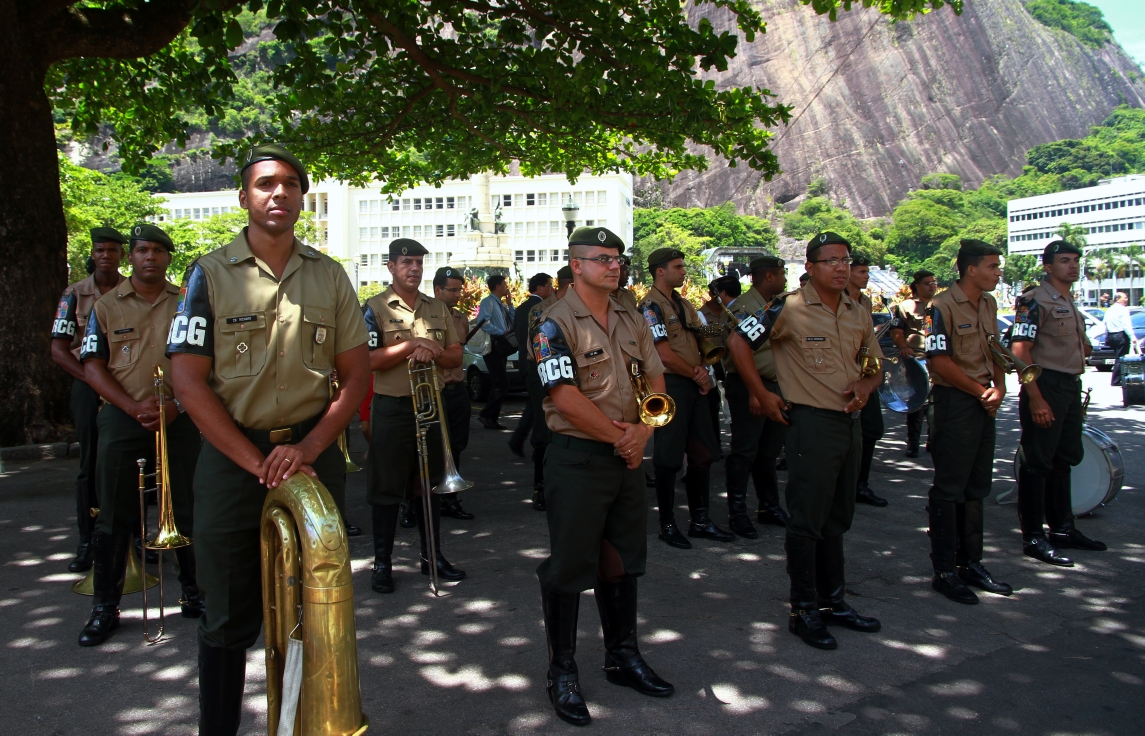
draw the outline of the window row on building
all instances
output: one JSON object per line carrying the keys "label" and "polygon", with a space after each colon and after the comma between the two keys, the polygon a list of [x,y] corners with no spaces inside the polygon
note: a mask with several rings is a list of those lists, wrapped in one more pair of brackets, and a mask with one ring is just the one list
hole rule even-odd
{"label": "window row on building", "polygon": [[1122,199],[1113,199],[1092,204],[1081,204],[1074,206],[1054,208],[1020,214],[1010,215],[1009,222],[1016,222],[1041,219],[1049,217],[1059,217],[1072,214],[1082,214],[1092,212],[1116,209],[1131,206],[1139,206],[1145,203],[1145,198],[1139,197],[1131,197]]}
{"label": "window row on building", "polygon": [[556,263],[568,263],[568,248],[553,248],[555,249],[523,250],[514,250],[514,260],[518,263],[539,263],[543,262]]}
{"label": "window row on building", "polygon": [[359,215],[378,214],[383,212],[445,210],[467,209],[470,198],[466,196],[458,197],[441,197],[395,198],[391,201],[384,199],[359,199]]}
{"label": "window row on building", "polygon": [[491,204],[494,210],[499,206],[503,208],[541,206],[561,206],[570,200],[575,201],[578,206],[607,206],[607,192],[602,190],[593,191],[569,192],[501,194],[493,195]]}
{"label": "window row on building", "polygon": [[[358,264],[363,267],[375,267],[384,266],[388,259],[388,253],[360,253],[358,257]],[[447,266],[454,253],[450,252],[438,251],[440,252],[431,252],[424,256],[423,263],[425,267],[436,266]]]}
{"label": "window row on building", "polygon": [[[1108,233],[1145,228],[1145,222],[1139,221],[1084,227],[1078,228],[1087,234]],[[1010,242],[1019,242],[1052,238],[1057,236],[1057,231],[1047,231],[1012,235],[1008,238]]]}
{"label": "window row on building", "polygon": [[241,211],[241,207],[218,206],[212,207],[176,208],[170,210],[171,214],[171,219],[187,219],[198,220],[207,219],[214,215],[224,214]]}
{"label": "window row on building", "polygon": [[[454,237],[465,231],[463,226],[452,224],[430,225],[376,226],[359,227],[359,243],[364,244],[380,243],[401,237],[417,239],[422,238],[443,238]],[[514,236],[551,236],[564,237],[566,232],[565,224],[559,221],[523,222],[507,223],[506,234]],[[589,227],[599,226],[603,227],[607,226],[607,219],[585,220],[584,224]]]}

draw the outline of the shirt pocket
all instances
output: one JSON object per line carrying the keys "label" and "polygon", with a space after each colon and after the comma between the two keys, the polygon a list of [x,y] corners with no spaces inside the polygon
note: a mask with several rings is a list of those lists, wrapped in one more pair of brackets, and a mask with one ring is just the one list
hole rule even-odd
{"label": "shirt pocket", "polygon": [[336,332],[335,325],[335,313],[333,309],[307,305],[302,308],[303,327],[302,332],[302,349],[304,362],[307,368],[317,371],[327,371],[331,366],[334,353]]}
{"label": "shirt pocket", "polygon": [[958,355],[970,355],[974,353],[978,347],[979,339],[977,326],[973,324],[955,326],[954,330],[955,348]]}
{"label": "shirt pocket", "polygon": [[265,364],[267,339],[267,321],[265,311],[220,316],[216,320],[217,342],[215,346],[214,369],[222,378],[231,378],[256,375],[261,372]]}
{"label": "shirt pocket", "polygon": [[[448,325],[447,318],[443,316],[425,317],[418,325],[418,332],[420,336],[438,343],[444,347],[445,340],[448,330]],[[509,333],[512,334],[511,328]]]}
{"label": "shirt pocket", "polygon": [[133,329],[131,332],[117,334],[113,333],[107,336],[109,348],[108,368],[123,368],[133,366],[138,360],[142,346],[141,334]]}
{"label": "shirt pocket", "polygon": [[409,327],[401,326],[402,327],[389,328],[384,330],[382,347],[392,347],[401,343],[409,341],[413,336],[413,332]]}
{"label": "shirt pocket", "polygon": [[1073,313],[1068,312],[1061,314],[1051,311],[1048,319],[1043,319],[1043,323],[1039,327],[1039,331],[1051,336],[1064,337],[1071,336],[1076,333],[1076,319]]}
{"label": "shirt pocket", "polygon": [[593,398],[602,394],[610,389],[613,385],[616,367],[607,351],[602,348],[594,348],[584,353],[575,355],[580,392],[588,398]]}
{"label": "shirt pocket", "polygon": [[802,349],[806,371],[813,374],[830,374],[836,372],[836,367],[832,347],[832,340],[828,338],[815,341],[804,340]]}

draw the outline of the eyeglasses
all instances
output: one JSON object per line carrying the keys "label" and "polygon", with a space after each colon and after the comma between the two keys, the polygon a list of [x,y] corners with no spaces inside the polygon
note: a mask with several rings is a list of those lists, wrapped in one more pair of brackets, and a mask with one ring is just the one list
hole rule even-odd
{"label": "eyeglasses", "polygon": [[458,294],[462,291],[462,287],[458,287],[454,288],[441,288],[442,291],[447,292],[453,294]]}
{"label": "eyeglasses", "polygon": [[601,255],[596,257],[574,257],[575,260],[590,261],[598,262],[606,268],[611,266],[615,262],[624,267],[630,263],[629,257],[623,256]]}
{"label": "eyeglasses", "polygon": [[817,263],[826,264],[833,268],[834,268],[842,264],[849,266],[853,263],[854,259],[850,256],[846,257],[816,260],[810,262],[814,264]]}

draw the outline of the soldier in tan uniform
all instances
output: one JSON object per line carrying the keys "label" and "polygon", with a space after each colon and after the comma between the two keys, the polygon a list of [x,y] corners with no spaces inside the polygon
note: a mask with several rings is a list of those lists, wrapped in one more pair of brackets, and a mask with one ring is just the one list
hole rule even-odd
{"label": "soldier in tan uniform", "polygon": [[51,355],[54,362],[72,376],[71,408],[80,449],[80,471],[76,480],[76,510],[80,541],[76,556],[67,567],[70,572],[82,572],[91,568],[93,555],[91,541],[96,521],[89,511],[99,505],[96,472],[96,450],[98,443],[97,415],[99,408],[99,397],[86,381],[85,371],[79,360],[81,343],[92,308],[97,299],[120,284],[124,279],[119,270],[127,238],[112,228],[99,227],[91,230],[92,248],[90,261],[93,266],[91,276],[67,287],[61,297],[51,333]]}
{"label": "soldier in tan uniform", "polygon": [[[876,495],[869,486],[870,473],[877,443],[885,433],[880,396],[875,390],[860,413],[860,425],[863,441],[863,445],[856,491],[856,501],[878,507],[886,507],[889,501]],[[853,255],[847,292],[850,297],[873,315],[874,307],[872,300],[864,292],[869,282],[869,273],[870,259],[866,256],[858,253]]]}
{"label": "soldier in tan uniform", "polygon": [[[1073,562],[1058,549],[1107,550],[1105,543],[1087,538],[1075,525],[1071,493],[1071,469],[1085,458],[1082,442],[1083,418],[1080,378],[1092,349],[1085,332],[1085,323],[1069,292],[1080,276],[1080,248],[1059,239],[1047,245],[1042,256],[1045,276],[1040,285],[1025,292],[1017,301],[1011,348],[1018,358],[1043,368],[1037,381],[1020,386],[1019,411],[1021,430],[1018,479],[1018,510],[1025,556],[1057,566],[1072,566]],[[1044,533],[1043,518],[1049,527],[1049,539]]]}
{"label": "soldier in tan uniform", "polygon": [[996,301],[991,293],[1001,277],[1000,250],[982,241],[963,239],[957,258],[959,280],[932,301],[926,347],[931,379],[933,408],[931,450],[935,471],[934,482],[929,491],[929,527],[934,575],[931,587],[955,602],[973,604],[979,600],[967,585],[1003,595],[1011,595],[1011,586],[995,581],[981,563],[983,551],[983,500],[990,492],[996,433],[995,415],[1005,396],[1005,371],[993,362],[986,338],[997,331]]}
{"label": "soldier in tan uniform", "polygon": [[617,289],[613,292],[611,296],[624,307],[635,311],[639,310],[635,293],[629,288],[630,266],[630,257],[622,253],[621,256],[621,269]]}
{"label": "soldier in tan uniform", "polygon": [[[464,365],[460,362],[456,367],[441,370],[443,385],[441,392],[446,411],[452,458],[456,467],[460,469],[462,452],[466,449],[469,440],[471,419],[471,405],[465,381]],[[446,304],[459,341],[464,339],[470,329],[468,316],[456,308],[464,285],[463,273],[450,267],[444,267],[437,270],[433,280],[434,297]],[[475,519],[474,515],[462,508],[457,493],[441,495],[441,515],[462,520]]]}
{"label": "soldier in tan uniform", "polygon": [[[452,566],[442,553],[440,529],[441,495],[430,493],[432,519],[426,520],[420,496],[432,489],[421,489],[418,462],[416,424],[409,371],[411,363],[436,364],[439,373],[462,366],[462,350],[453,316],[445,302],[420,292],[424,256],[428,251],[415,240],[401,238],[390,243],[388,265],[394,284],[366,302],[365,319],[369,333],[370,363],[375,375],[371,420],[372,443],[367,459],[367,499],[372,507],[375,556],[372,586],[377,593],[393,593],[392,554],[399,504],[410,492],[421,543],[421,573],[429,576],[429,565],[435,563],[439,580],[456,581],[465,578],[465,572]],[[434,431],[427,435],[431,484],[437,485],[445,471],[440,432]],[[427,548],[426,524],[431,523],[438,550]]]}
{"label": "soldier in tan uniform", "polygon": [[637,577],[645,573],[647,552],[645,488],[641,468],[645,448],[653,429],[640,422],[636,393],[630,374],[635,367],[646,376],[653,391],[664,391],[663,368],[650,334],[639,313],[625,308],[609,296],[616,288],[623,242],[606,228],[581,227],[569,239],[574,286],[546,312],[532,330],[530,343],[546,397],[543,403],[546,421],[553,434],[545,458],[545,495],[551,554],[538,568],[549,653],[547,692],[560,719],[582,726],[591,720],[580,690],[575,654],[580,592],[593,587],[604,635],[606,676],[609,681],[657,698],[672,695],[673,687],[656,675],[641,657],[637,642]]}
{"label": "soldier in tan uniform", "polygon": [[[702,323],[694,306],[680,297],[676,290],[684,282],[686,275],[682,251],[662,247],[649,255],[648,268],[653,277],[653,285],[639,307],[651,333],[654,345],[664,366],[666,392],[675,401],[676,415],[669,425],[655,429],[654,467],[656,495],[659,511],[659,539],[676,548],[689,549],[692,545],[676,527],[674,515],[676,478],[686,455],[688,462],[685,485],[690,516],[688,536],[724,542],[734,541],[734,535],[716,526],[709,517],[710,465],[720,454],[719,444],[714,434],[705,397],[712,387],[707,367],[703,365],[696,334]],[[729,493],[729,515],[733,530],[753,539],[757,535],[747,519],[741,498],[737,507]]]}
{"label": "soldier in tan uniform", "polygon": [[[784,445],[785,425],[768,418],[760,405],[750,397],[765,390],[772,393],[780,393],[774,358],[770,341],[764,341],[753,351],[750,345],[732,332],[727,339],[728,354],[723,361],[727,374],[725,382],[731,419],[732,443],[725,465],[728,499],[737,498],[739,506],[745,505],[748,477],[752,478],[758,502],[757,522],[786,527],[789,517],[780,504],[776,460]],[[775,256],[764,256],[752,260],[749,267],[753,286],[731,303],[730,310],[735,322],[765,309],[771,301],[786,289],[785,261]]]}
{"label": "soldier in tan uniform", "polygon": [[[342,265],[293,237],[309,183],[302,163],[282,146],[266,145],[251,149],[244,160],[239,205],[248,211],[248,226],[228,245],[201,257],[188,269],[168,338],[175,395],[204,436],[194,480],[198,581],[206,597],[206,610],[199,624],[200,734],[235,734],[240,722],[247,649],[257,641],[263,620],[260,575],[260,527],[265,493],[296,472],[316,475],[341,507],[345,489],[345,460],[336,442],[365,396],[369,374],[366,329],[354,289]],[[341,390],[330,399],[330,373],[336,369]]]}
{"label": "soldier in tan uniform", "polygon": [[[699,312],[705,324],[723,326],[725,333],[707,338],[714,345],[726,348],[727,333],[734,325],[734,319],[727,307],[741,294],[742,288],[737,276],[723,276],[709,283],[708,288],[710,298],[701,306]],[[714,378],[712,391],[707,394],[708,404],[713,426],[714,435],[718,445],[720,440],[721,385],[725,384],[726,374],[722,362],[718,362],[710,367]]]}
{"label": "soldier in tan uniform", "polygon": [[[903,358],[925,359],[925,342],[930,302],[937,292],[938,284],[933,272],[921,268],[914,273],[910,287],[913,297],[903,301],[894,308],[890,333],[891,338]],[[905,456],[909,458],[918,458],[922,426],[926,413],[926,405],[907,415],[908,442]]]}
{"label": "soldier in tan uniform", "polygon": [[[165,280],[174,245],[159,227],[143,224],[133,228],[128,254],[133,275],[95,302],[87,323],[81,354],[88,382],[106,401],[99,413],[99,446],[97,454],[97,473],[100,483],[99,515],[92,539],[94,561],[92,614],[79,639],[80,647],[101,645],[119,624],[119,605],[134,531],[140,525],[137,459],[147,459],[147,472],[153,472],[159,416],[153,373],[156,365],[164,370],[169,470],[176,527],[186,536],[193,537],[192,512],[192,480],[200,444],[199,432],[192,421],[172,398],[169,360],[165,355],[165,338],[177,304],[178,288]],[[182,590],[182,616],[196,619],[203,613],[203,598],[196,585],[194,552],[191,546],[175,550]]]}
{"label": "soldier in tan uniform", "polygon": [[860,348],[866,346],[872,355],[881,357],[869,311],[846,295],[851,261],[849,242],[834,232],[817,234],[806,246],[806,269],[811,278],[805,288],[776,297],[767,307],[743,316],[731,340],[743,340],[754,350],[770,339],[782,396],[766,389],[761,381],[748,386],[752,399],[771,420],[788,425],[785,440],[789,475],[785,493],[790,518],[786,536],[787,568],[791,580],[789,630],[813,647],[834,650],[838,644],[825,625],[839,625],[861,632],[876,632],[882,627],[877,619],[860,616],[846,601],[842,535],[850,528],[854,512],[855,490],[862,445],[858,415],[881,380],[881,374],[862,378],[856,361]]}

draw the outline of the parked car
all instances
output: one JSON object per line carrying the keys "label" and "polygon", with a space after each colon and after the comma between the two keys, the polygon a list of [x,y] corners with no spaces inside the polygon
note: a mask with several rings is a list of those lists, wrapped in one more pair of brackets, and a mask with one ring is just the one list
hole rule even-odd
{"label": "parked car", "polygon": [[1098,307],[1083,307],[1082,311],[1098,321],[1104,320],[1105,310]]}
{"label": "parked car", "polygon": [[[463,365],[465,372],[467,390],[471,400],[477,402],[484,402],[488,397],[491,387],[491,381],[484,357],[479,351],[478,341],[475,337],[474,345],[466,344],[463,349]],[[509,356],[506,364],[509,388],[510,392],[525,391],[523,370],[527,365],[518,352]]]}

